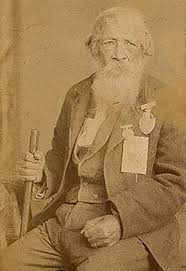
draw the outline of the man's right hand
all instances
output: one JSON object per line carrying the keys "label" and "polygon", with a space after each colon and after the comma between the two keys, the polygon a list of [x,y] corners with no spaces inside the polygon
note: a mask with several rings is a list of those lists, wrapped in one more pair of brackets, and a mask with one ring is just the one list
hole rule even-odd
{"label": "man's right hand", "polygon": [[33,154],[32,154],[29,152],[25,154],[24,158],[20,161],[18,162],[17,167],[17,171],[16,169],[17,174],[17,178],[19,178],[19,180],[26,181],[34,181],[32,182],[37,183],[41,182],[43,173],[43,169],[45,164],[45,157],[43,153],[39,151],[37,151]]}

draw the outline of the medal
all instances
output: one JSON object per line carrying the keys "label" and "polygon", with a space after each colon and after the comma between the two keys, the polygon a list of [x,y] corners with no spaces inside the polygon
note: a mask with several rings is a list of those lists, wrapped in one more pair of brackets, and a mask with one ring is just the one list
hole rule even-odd
{"label": "medal", "polygon": [[122,131],[122,135],[124,139],[128,139],[134,136],[134,131],[132,129],[133,125],[131,124],[129,125],[127,125],[121,126]]}
{"label": "medal", "polygon": [[143,113],[139,121],[139,126],[142,133],[146,135],[150,134],[153,130],[155,126],[155,122],[156,120],[151,111],[152,111],[152,106],[153,108],[156,104],[156,102],[150,102],[152,103],[148,103],[141,106],[141,108],[143,111]]}

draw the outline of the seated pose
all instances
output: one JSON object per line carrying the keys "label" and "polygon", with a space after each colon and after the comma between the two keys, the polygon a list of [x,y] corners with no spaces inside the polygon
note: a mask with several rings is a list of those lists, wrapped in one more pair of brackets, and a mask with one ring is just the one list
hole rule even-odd
{"label": "seated pose", "polygon": [[[131,271],[166,270],[180,271],[178,246],[179,242],[179,228],[175,215],[184,203],[186,198],[186,128],[183,117],[174,110],[168,111],[169,98],[171,90],[163,83],[147,74],[147,63],[153,52],[152,39],[139,11],[133,8],[126,8],[113,8],[105,11],[97,18],[89,39],[85,42],[97,64],[97,71],[88,78],[74,85],[67,94],[54,133],[52,144],[52,150],[47,153],[46,157],[40,152],[28,153],[23,160],[19,169],[19,176],[24,180],[33,180],[35,184],[36,197],[43,198],[51,198],[47,205],[32,221],[32,229],[28,233],[6,249],[2,256],[1,271],[71,270],[86,271]],[[176,100],[176,91],[173,98]]]}

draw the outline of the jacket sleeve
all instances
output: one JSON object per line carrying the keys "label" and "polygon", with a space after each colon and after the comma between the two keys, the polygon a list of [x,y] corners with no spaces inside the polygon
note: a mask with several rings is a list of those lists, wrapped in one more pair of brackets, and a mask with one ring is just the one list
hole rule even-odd
{"label": "jacket sleeve", "polygon": [[110,199],[112,203],[118,210],[122,224],[123,230],[123,238],[135,236],[158,229],[170,221],[184,203],[186,199],[186,126],[185,124],[186,116],[178,120],[165,121],[162,127],[157,148],[157,153],[153,169],[153,174],[151,178],[145,175],[140,175],[139,182],[127,190],[120,193]]}
{"label": "jacket sleeve", "polygon": [[52,142],[52,148],[46,155],[46,160],[43,177],[43,180],[46,184],[47,189],[46,192],[45,198],[49,197],[57,192],[60,185],[63,172],[67,154],[68,152],[69,129],[71,113],[71,107],[73,100],[74,93],[74,89],[72,87],[67,94],[64,101],[61,112],[57,121],[56,126],[54,130],[54,136]]}

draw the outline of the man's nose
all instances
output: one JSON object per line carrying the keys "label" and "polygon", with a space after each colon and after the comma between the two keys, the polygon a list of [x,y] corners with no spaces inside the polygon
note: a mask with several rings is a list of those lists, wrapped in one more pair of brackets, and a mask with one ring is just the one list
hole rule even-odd
{"label": "man's nose", "polygon": [[113,56],[114,59],[119,60],[126,59],[126,51],[123,44],[124,43],[118,42],[115,47],[114,49]]}

